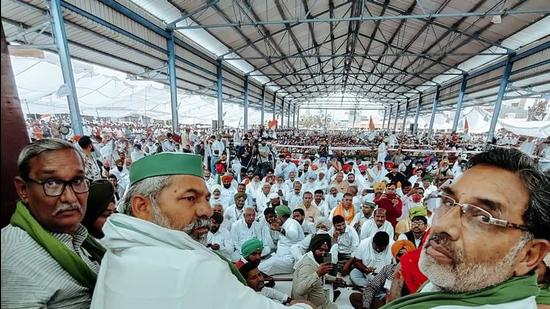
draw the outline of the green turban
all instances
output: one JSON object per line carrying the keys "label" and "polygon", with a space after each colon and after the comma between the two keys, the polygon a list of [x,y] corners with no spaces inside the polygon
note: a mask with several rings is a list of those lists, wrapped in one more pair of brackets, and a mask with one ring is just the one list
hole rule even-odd
{"label": "green turban", "polygon": [[185,175],[191,175],[203,178],[202,156],[184,153],[161,153],[155,155],[147,156],[140,159],[133,163],[130,170],[130,185],[133,185],[138,182],[147,178],[158,176]]}
{"label": "green turban", "polygon": [[242,256],[246,258],[256,251],[261,251],[263,248],[263,242],[260,240],[256,238],[252,238],[243,243],[241,247],[241,252]]}
{"label": "green turban", "polygon": [[422,216],[427,217],[427,209],[421,203],[420,205],[410,208],[409,213],[409,218],[412,218],[418,216]]}
{"label": "green turban", "polygon": [[291,214],[291,210],[288,206],[284,205],[280,205],[276,207],[275,208],[275,212],[278,217],[283,216],[290,216]]}
{"label": "green turban", "polygon": [[236,203],[237,199],[238,199],[242,197],[244,197],[246,201],[247,197],[247,194],[242,192],[239,192],[234,195],[234,200]]}

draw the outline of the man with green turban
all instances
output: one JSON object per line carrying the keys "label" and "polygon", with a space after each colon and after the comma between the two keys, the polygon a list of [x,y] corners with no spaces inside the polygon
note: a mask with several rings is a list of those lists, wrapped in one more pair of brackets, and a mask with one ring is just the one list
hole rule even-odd
{"label": "man with green turban", "polygon": [[270,258],[262,262],[259,266],[260,271],[269,275],[288,273],[292,273],[293,271],[294,259],[291,250],[291,246],[304,239],[303,229],[299,223],[291,217],[291,209],[287,205],[282,205],[275,207],[276,219],[270,226],[271,230],[276,231],[281,234],[278,241],[276,253]]}
{"label": "man with green turban", "polygon": [[[208,202],[209,192],[203,177],[202,160],[200,156],[182,153],[162,153],[142,158],[135,162],[130,173],[130,186],[122,202],[122,213],[111,215],[103,229],[105,236],[103,240],[107,249],[95,288],[91,308],[213,308],[241,308],[244,301],[254,308],[282,308],[244,285],[244,280],[234,265],[199,242],[208,231],[212,209]],[[211,287],[218,287],[215,293],[210,293]]]}
{"label": "man with green turban", "polygon": [[244,264],[252,262],[255,263],[260,263],[261,259],[261,253],[264,246],[262,241],[256,238],[252,238],[242,244],[241,249],[241,254],[242,256],[235,264],[239,270]]}

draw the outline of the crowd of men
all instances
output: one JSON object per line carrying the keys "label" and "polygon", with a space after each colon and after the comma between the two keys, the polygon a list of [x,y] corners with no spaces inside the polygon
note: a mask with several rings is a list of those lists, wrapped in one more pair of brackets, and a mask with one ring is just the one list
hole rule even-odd
{"label": "crowd of men", "polygon": [[[20,199],[10,225],[2,230],[2,307],[72,307],[117,308],[229,307],[274,308],[285,305],[306,308],[335,308],[342,287],[350,286],[358,291],[348,299],[355,308],[374,308],[387,302],[386,308],[410,308],[493,304],[505,308],[536,308],[537,304],[550,304],[548,290],[550,238],[550,179],[530,155],[550,155],[546,138],[528,155],[508,147],[485,148],[475,143],[477,136],[435,134],[433,138],[381,131],[326,133],[289,130],[228,130],[221,133],[187,129],[179,134],[132,125],[89,123],[85,135],[63,140],[51,132],[40,137],[24,149],[18,161],[20,174],[14,181]],[[277,289],[277,278],[286,275],[293,279],[290,296]],[[339,146],[357,146],[362,148],[339,150]]]}

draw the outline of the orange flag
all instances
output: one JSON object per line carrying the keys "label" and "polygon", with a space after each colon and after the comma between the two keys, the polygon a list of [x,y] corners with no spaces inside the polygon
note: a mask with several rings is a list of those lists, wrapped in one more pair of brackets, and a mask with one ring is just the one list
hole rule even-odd
{"label": "orange flag", "polygon": [[368,128],[370,129],[368,130],[374,130],[375,128],[372,118],[372,116],[370,116]]}

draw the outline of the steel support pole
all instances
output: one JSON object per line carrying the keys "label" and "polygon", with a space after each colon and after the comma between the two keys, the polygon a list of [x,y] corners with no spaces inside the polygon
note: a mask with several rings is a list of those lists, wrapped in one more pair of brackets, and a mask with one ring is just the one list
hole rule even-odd
{"label": "steel support pole", "polygon": [[457,104],[453,123],[452,130],[454,132],[458,131],[457,130],[458,125],[461,111],[463,103],[465,92],[467,85],[467,74],[464,74],[462,78],[461,86],[458,98],[457,100]]}
{"label": "steel support pole", "polygon": [[500,83],[499,90],[497,96],[488,134],[488,142],[492,142],[494,135],[496,126],[500,112],[503,100],[513,65],[512,58],[516,54],[512,54],[508,56],[503,76]]}
{"label": "steel support pole", "polygon": [[292,122],[292,126],[295,130],[296,126],[296,105],[295,103],[293,109]]}
{"label": "steel support pole", "polygon": [[393,130],[395,133],[397,126],[399,111],[399,103],[397,103],[396,106],[396,111],[394,125]]}
{"label": "steel support pole", "polygon": [[244,80],[244,110],[243,123],[243,127],[244,131],[248,131],[248,75],[245,75]]}
{"label": "steel support pole", "polygon": [[439,103],[440,86],[438,85],[436,88],[436,90],[432,106],[432,110],[429,127],[428,131],[428,135],[429,139],[431,137],[433,132],[433,128],[435,117]]}
{"label": "steel support pole", "polygon": [[388,119],[387,128],[388,132],[390,130],[391,122],[392,114],[393,110],[393,106],[390,106],[390,109],[388,115]]}
{"label": "steel support pole", "polygon": [[218,132],[222,130],[223,130],[223,87],[222,64],[222,60],[218,58],[217,63],[217,76],[216,74],[217,80],[217,118]]}
{"label": "steel support pole", "polygon": [[300,117],[299,119],[300,113],[300,107],[298,107],[296,117],[297,118],[296,123],[296,128],[299,129],[299,125]]}
{"label": "steel support pole", "polygon": [[273,97],[273,102],[272,119],[275,120],[276,118],[276,107],[277,95],[277,91],[275,91]]}
{"label": "steel support pole", "polygon": [[53,23],[53,32],[55,40],[60,61],[61,68],[64,81],[64,84],[68,91],[67,98],[71,122],[71,126],[75,135],[83,135],[82,121],[81,117],[73,72],[65,29],[63,15],[60,4],[60,0],[50,0],[50,12]]}
{"label": "steel support pole", "polygon": [[410,106],[409,99],[407,99],[404,113],[403,122],[402,130],[401,130],[404,134],[406,131],[406,123],[408,115],[408,111]]}
{"label": "steel support pole", "polygon": [[418,103],[417,103],[415,116],[413,128],[413,134],[417,134],[418,126],[418,122],[420,110],[420,107],[422,99],[422,93],[419,93]]}
{"label": "steel support pole", "polygon": [[281,128],[284,128],[284,121],[285,105],[285,100],[284,96],[282,101],[281,116]]}
{"label": "steel support pole", "polygon": [[289,102],[287,112],[287,126],[288,128],[292,127],[290,125],[291,107],[291,102]]}
{"label": "steel support pole", "polygon": [[169,81],[170,91],[171,104],[172,124],[172,129],[174,133],[179,131],[178,115],[177,88],[176,80],[175,51],[175,45],[174,36],[171,30],[168,40],[167,38],[168,62]]}
{"label": "steel support pole", "polygon": [[261,100],[261,125],[264,126],[265,118],[265,93],[266,95],[265,87],[266,89],[265,83],[262,87]]}
{"label": "steel support pole", "polygon": [[385,127],[386,116],[387,114],[387,107],[386,109],[385,107],[384,112],[382,127],[381,127],[383,131]]}

